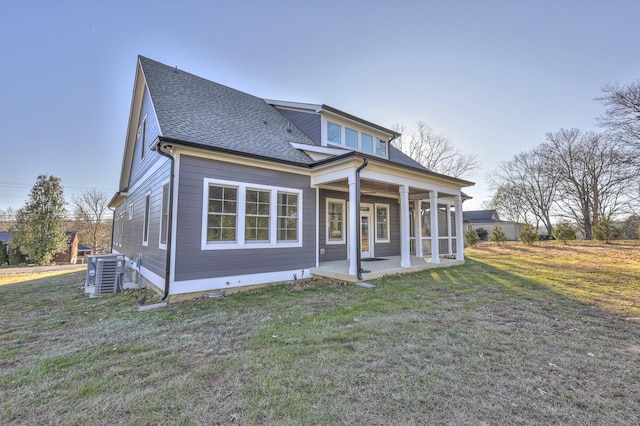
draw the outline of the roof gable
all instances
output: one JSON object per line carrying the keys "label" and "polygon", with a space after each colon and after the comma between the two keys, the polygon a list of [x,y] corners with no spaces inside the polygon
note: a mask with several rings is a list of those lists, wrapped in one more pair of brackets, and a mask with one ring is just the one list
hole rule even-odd
{"label": "roof gable", "polygon": [[488,210],[464,211],[463,216],[464,220],[470,221],[476,223],[483,223],[496,222],[498,219],[497,214],[495,209],[490,209]]}
{"label": "roof gable", "polygon": [[314,145],[313,141],[274,108],[262,99],[143,57],[139,57],[140,62],[146,83],[152,100],[163,137],[208,147],[217,148],[269,158],[304,164],[312,164],[312,160],[302,152],[292,147],[289,142],[310,145]]}

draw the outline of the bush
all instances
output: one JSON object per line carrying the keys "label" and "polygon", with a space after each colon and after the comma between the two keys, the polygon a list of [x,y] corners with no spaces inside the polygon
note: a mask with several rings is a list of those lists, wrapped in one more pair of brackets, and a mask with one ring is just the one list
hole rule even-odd
{"label": "bush", "polygon": [[525,224],[519,234],[519,239],[526,245],[532,245],[534,241],[538,241],[539,237],[537,230],[533,225],[529,224]]}
{"label": "bush", "polygon": [[3,242],[3,241],[0,240],[0,267],[5,266],[7,262],[7,258],[8,258],[6,251],[6,247]]}
{"label": "bush", "polygon": [[477,244],[480,240],[478,233],[472,228],[469,228],[464,234],[464,241],[466,246],[473,246]]}
{"label": "bush", "polygon": [[476,231],[477,234],[480,240],[486,240],[488,235],[488,231],[487,231],[483,228],[478,228]]}
{"label": "bush", "polygon": [[493,230],[489,238],[490,241],[495,242],[499,245],[500,245],[507,241],[507,237],[505,232],[501,226],[497,225],[496,225]]}
{"label": "bush", "polygon": [[597,222],[594,228],[593,234],[595,239],[599,241],[603,241],[608,244],[613,240],[621,238],[622,231],[614,225],[610,219],[604,219]]}
{"label": "bush", "polygon": [[561,241],[565,244],[570,240],[576,240],[576,229],[567,221],[562,221],[557,224],[552,233],[554,238]]}

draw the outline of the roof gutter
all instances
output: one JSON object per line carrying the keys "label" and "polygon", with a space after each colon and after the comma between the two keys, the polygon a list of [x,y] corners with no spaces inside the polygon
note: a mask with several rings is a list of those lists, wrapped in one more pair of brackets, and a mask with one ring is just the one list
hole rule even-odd
{"label": "roof gutter", "polygon": [[358,280],[363,281],[361,262],[362,264],[361,253],[361,227],[360,220],[361,222],[360,209],[360,172],[366,167],[368,163],[368,158],[363,158],[363,164],[356,169],[356,203],[355,207],[358,217],[356,225],[356,244],[357,248],[356,252],[357,260],[357,276]]}
{"label": "roof gutter", "polygon": [[169,199],[168,207],[167,224],[166,258],[165,261],[164,291],[161,300],[165,300],[169,296],[170,286],[171,261],[172,255],[171,249],[172,247],[172,240],[173,202],[174,196],[173,192],[174,184],[175,159],[171,152],[173,152],[173,146],[169,145],[164,145],[170,149],[170,153],[163,151],[160,140],[152,148],[161,155],[169,159],[170,163]]}

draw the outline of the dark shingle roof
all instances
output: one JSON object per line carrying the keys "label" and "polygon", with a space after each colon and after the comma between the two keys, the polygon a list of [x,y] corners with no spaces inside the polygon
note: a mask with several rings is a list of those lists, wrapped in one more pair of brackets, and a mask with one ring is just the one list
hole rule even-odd
{"label": "dark shingle roof", "polygon": [[389,160],[401,164],[412,167],[418,168],[423,170],[428,171],[428,169],[407,155],[402,152],[397,148],[391,145],[389,148]]}
{"label": "dark shingle roof", "polygon": [[12,241],[13,239],[13,234],[9,232],[4,232],[0,231],[0,241],[1,241],[5,244]]}
{"label": "dark shingle roof", "polygon": [[465,211],[463,213],[463,220],[468,221],[475,223],[492,223],[497,221],[496,211],[493,209],[489,210]]}
{"label": "dark shingle roof", "polygon": [[289,142],[314,145],[313,141],[274,108],[262,99],[165,65],[141,56],[140,61],[162,134],[165,137],[212,147],[297,163],[308,164],[314,163],[307,155],[291,146]]}

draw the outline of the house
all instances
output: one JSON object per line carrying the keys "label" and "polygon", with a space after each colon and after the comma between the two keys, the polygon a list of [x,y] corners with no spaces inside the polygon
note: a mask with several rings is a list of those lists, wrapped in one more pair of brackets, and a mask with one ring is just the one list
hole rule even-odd
{"label": "house", "polygon": [[0,250],[4,250],[7,254],[8,256],[10,248],[10,243],[13,239],[13,234],[12,234],[8,232],[0,231],[0,241],[2,245],[0,246]]}
{"label": "house", "polygon": [[348,281],[371,278],[362,266],[362,260],[385,259],[397,272],[423,266],[432,267],[464,262],[463,234],[462,188],[474,183],[431,172],[396,149],[391,142],[400,135],[394,131],[326,105],[262,99],[143,57],[138,58],[119,187],[108,206],[115,209],[112,252],[124,255],[146,284],[163,292],[163,299],[180,295],[263,284],[334,273]]}
{"label": "house", "polygon": [[520,231],[522,231],[524,224],[510,221],[499,220],[497,211],[493,209],[485,210],[465,211],[463,214],[465,224],[467,228],[476,230],[483,229],[490,235],[493,231],[494,227],[498,224],[504,230],[508,241],[517,241],[519,238]]}
{"label": "house", "polygon": [[[73,231],[66,231],[65,235],[67,239],[67,248],[63,251],[55,254],[53,261],[59,263],[76,263],[78,250],[78,240],[77,233]],[[14,238],[13,233],[9,232],[0,232],[0,239],[3,243],[8,254],[11,248],[11,244]],[[22,255],[22,261],[27,262],[29,258],[25,255]]]}

